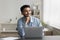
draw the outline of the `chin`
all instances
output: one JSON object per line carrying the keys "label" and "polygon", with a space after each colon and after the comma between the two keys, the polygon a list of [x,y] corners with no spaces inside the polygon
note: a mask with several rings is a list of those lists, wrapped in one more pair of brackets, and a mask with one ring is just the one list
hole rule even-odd
{"label": "chin", "polygon": [[30,17],[32,15],[23,15],[26,17]]}
{"label": "chin", "polygon": [[31,15],[27,15],[24,17],[29,17]]}

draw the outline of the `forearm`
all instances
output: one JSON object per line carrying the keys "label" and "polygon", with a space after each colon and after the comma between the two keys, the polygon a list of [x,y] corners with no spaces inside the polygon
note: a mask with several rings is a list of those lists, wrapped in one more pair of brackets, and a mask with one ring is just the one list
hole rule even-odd
{"label": "forearm", "polygon": [[20,28],[19,26],[18,30],[19,36],[24,36],[25,35],[24,28]]}

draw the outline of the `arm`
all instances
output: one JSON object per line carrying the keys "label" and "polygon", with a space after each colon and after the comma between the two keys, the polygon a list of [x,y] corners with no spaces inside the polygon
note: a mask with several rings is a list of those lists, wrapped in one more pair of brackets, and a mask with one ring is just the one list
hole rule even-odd
{"label": "arm", "polygon": [[19,34],[20,38],[21,37],[25,35],[24,33],[24,29],[22,23],[22,21],[20,20],[18,20],[17,25],[17,30]]}
{"label": "arm", "polygon": [[42,27],[42,24],[40,20],[38,18],[38,26],[41,27]]}

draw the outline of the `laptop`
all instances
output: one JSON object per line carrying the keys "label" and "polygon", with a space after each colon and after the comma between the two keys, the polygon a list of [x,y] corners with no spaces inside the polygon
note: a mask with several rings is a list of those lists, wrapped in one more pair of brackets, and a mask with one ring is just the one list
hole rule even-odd
{"label": "laptop", "polygon": [[42,31],[43,27],[25,27],[24,31],[25,29],[25,38],[31,38],[29,39],[35,38],[33,39],[37,38],[35,39],[39,38],[42,38],[43,36],[43,29]]}

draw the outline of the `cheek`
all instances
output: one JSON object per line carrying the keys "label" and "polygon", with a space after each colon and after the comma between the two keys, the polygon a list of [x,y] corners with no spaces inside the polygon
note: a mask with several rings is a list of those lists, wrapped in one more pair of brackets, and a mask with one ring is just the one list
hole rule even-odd
{"label": "cheek", "polygon": [[26,11],[25,14],[28,14]]}
{"label": "cheek", "polygon": [[31,14],[33,12],[30,11],[29,13]]}
{"label": "cheek", "polygon": [[24,15],[28,13],[26,12],[23,13]]}

